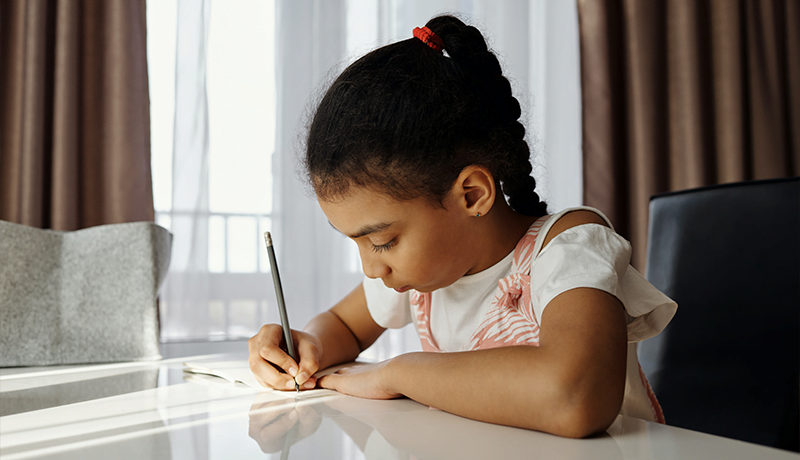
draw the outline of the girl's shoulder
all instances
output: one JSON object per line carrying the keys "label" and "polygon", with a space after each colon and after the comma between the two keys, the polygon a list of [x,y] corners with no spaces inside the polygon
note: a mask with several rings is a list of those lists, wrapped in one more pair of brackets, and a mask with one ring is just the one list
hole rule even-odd
{"label": "girl's shoulder", "polygon": [[553,239],[561,233],[567,230],[581,225],[594,224],[613,228],[608,218],[600,211],[594,208],[586,206],[568,208],[550,216],[540,229],[536,245],[533,252],[537,254]]}

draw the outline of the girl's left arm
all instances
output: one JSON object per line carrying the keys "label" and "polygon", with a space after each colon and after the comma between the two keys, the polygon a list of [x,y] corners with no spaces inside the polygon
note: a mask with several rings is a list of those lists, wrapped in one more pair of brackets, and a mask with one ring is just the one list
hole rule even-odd
{"label": "girl's left arm", "polygon": [[619,412],[623,400],[626,370],[627,344],[626,324],[623,306],[617,298],[605,292],[590,288],[577,288],[562,293],[550,302],[543,313],[539,346],[516,346],[455,353],[409,353],[378,364],[355,367],[338,374],[329,375],[320,380],[321,386],[356,396],[379,399],[406,396],[419,402],[459,415],[481,421],[542,431],[568,437],[583,437],[606,430]]}

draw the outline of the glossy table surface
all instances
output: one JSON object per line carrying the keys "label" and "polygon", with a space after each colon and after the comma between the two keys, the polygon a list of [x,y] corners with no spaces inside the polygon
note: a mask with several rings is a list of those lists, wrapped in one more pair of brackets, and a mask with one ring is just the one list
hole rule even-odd
{"label": "glossy table surface", "polygon": [[256,390],[213,377],[184,374],[183,361],[196,363],[247,359],[244,354],[198,356],[143,363],[0,369],[0,456],[5,459],[44,458],[84,458],[223,459],[232,458],[350,459],[480,459],[491,458],[618,459],[676,459],[709,458],[774,460],[800,458],[797,454],[620,416],[604,435],[582,440],[565,439],[542,433],[473,421],[422,405],[410,400],[370,401],[337,394],[299,398],[282,393]]}

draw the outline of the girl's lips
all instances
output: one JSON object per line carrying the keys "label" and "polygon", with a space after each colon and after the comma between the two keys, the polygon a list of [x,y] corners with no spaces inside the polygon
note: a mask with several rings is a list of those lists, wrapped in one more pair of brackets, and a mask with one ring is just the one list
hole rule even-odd
{"label": "girl's lips", "polygon": [[400,288],[395,288],[395,289],[398,293],[402,293],[408,291],[412,287],[407,285]]}

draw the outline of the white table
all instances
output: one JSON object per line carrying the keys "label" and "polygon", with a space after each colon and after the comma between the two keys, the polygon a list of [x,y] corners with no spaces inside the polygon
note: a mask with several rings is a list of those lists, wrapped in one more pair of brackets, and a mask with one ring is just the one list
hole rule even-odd
{"label": "white table", "polygon": [[181,363],[247,359],[245,355],[226,354],[164,360],[158,362],[40,368],[0,369],[0,456],[5,459],[44,458],[228,459],[233,458],[350,459],[472,459],[505,458],[680,459],[707,458],[775,460],[800,458],[798,454],[620,416],[605,435],[583,440],[570,440],[542,433],[473,421],[426,407],[410,400],[373,401],[338,395],[298,400],[231,384],[215,378],[184,375]]}

